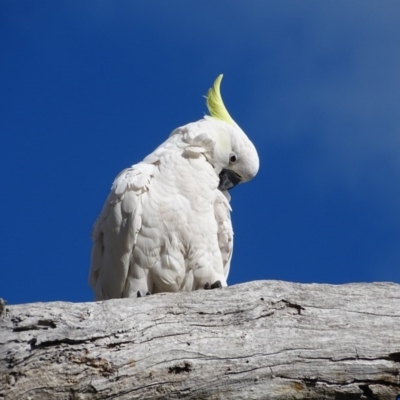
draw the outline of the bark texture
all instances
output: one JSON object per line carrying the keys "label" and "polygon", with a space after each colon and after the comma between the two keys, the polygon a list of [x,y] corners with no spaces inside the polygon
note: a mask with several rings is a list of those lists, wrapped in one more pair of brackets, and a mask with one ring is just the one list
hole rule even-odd
{"label": "bark texture", "polygon": [[62,400],[89,399],[384,399],[395,400],[400,393],[400,285],[389,283],[333,285],[299,284],[276,281],[258,281],[216,290],[171,294],[161,294],[135,299],[120,299],[94,303],[37,303],[8,306],[0,320],[0,399]]}

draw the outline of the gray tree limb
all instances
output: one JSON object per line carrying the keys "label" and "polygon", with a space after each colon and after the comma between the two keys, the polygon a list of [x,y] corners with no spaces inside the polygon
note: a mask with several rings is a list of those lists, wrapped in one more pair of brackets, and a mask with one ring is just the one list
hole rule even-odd
{"label": "gray tree limb", "polygon": [[135,299],[121,299],[94,303],[36,303],[10,306],[0,320],[0,399],[62,400],[89,399],[382,399],[395,400],[400,393],[400,285],[389,283],[333,285],[299,284],[276,281],[258,281],[216,290],[171,294],[161,294]]}

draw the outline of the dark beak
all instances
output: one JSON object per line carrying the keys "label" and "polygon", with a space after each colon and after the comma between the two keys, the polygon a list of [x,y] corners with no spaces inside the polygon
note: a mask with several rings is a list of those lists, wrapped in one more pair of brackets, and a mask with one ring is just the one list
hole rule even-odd
{"label": "dark beak", "polygon": [[227,169],[223,169],[219,175],[220,181],[218,189],[223,190],[229,190],[236,186],[241,180],[241,178],[239,175],[232,171]]}

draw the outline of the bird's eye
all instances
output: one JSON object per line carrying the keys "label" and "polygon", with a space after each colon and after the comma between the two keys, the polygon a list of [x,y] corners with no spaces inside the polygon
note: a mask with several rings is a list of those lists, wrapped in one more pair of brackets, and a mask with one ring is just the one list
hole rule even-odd
{"label": "bird's eye", "polygon": [[229,159],[230,163],[232,164],[236,163],[237,159],[237,157],[235,153],[231,153]]}

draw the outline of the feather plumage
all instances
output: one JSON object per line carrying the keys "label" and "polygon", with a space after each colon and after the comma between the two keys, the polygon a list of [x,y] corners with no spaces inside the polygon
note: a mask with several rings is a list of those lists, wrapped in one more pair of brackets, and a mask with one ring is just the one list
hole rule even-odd
{"label": "feather plumage", "polygon": [[236,125],[236,122],[233,120],[225,106],[220,92],[220,85],[224,74],[220,74],[215,81],[213,86],[209,90],[206,97],[206,104],[211,116],[226,122],[232,125]]}
{"label": "feather plumage", "polygon": [[[234,168],[237,175],[243,177],[243,181],[250,179],[258,171],[258,157],[253,145],[239,127],[218,119],[207,117],[201,120],[176,129],[169,138],[141,162],[121,172],[115,180],[102,211],[94,226],[93,235],[92,263],[89,282],[95,293],[96,300],[136,296],[137,291],[155,293],[197,290],[217,281],[226,287],[233,247],[233,233],[230,215],[229,194],[219,189],[220,177],[225,168]],[[229,156],[233,150],[244,158],[234,165],[230,165]],[[219,90],[220,76],[215,88]]]}

